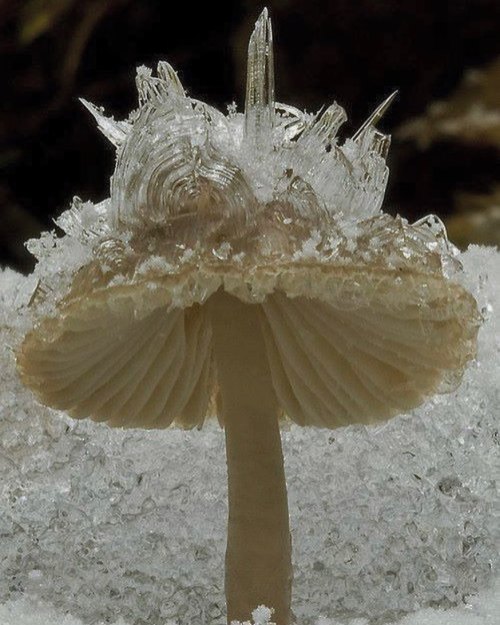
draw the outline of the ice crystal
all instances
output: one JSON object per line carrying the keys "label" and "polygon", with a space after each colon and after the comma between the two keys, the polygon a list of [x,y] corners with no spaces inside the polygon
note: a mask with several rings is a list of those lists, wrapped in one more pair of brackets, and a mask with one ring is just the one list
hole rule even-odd
{"label": "ice crystal", "polygon": [[137,69],[138,108],[121,122],[106,116],[101,109],[83,100],[103,133],[116,148],[116,166],[111,180],[110,197],[98,205],[75,198],[72,207],[60,216],[56,224],[66,233],[61,238],[50,232],[28,246],[40,261],[36,273],[41,284],[34,302],[43,314],[52,313],[56,290],[62,299],[71,290],[72,278],[85,266],[87,277],[79,281],[96,288],[109,284],[130,283],[142,278],[151,257],[162,258],[170,273],[180,273],[187,268],[220,267],[222,263],[238,263],[241,267],[270,266],[307,260],[331,266],[369,266],[392,270],[415,268],[427,274],[452,276],[456,266],[453,247],[448,243],[444,229],[437,235],[427,220],[411,225],[405,219],[390,217],[380,211],[388,176],[385,158],[391,139],[374,127],[395,95],[383,102],[352,137],[342,140],[337,133],[348,116],[337,102],[313,115],[275,101],[272,29],[266,10],[259,19],[249,44],[247,89],[244,113],[231,104],[227,115],[187,95],[172,66],[160,61],[155,74],[144,66]]}

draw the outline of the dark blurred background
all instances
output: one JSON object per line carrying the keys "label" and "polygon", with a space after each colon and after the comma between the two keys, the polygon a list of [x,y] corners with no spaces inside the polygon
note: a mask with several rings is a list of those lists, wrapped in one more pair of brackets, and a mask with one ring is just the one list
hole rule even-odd
{"label": "dark blurred background", "polygon": [[[499,0],[269,0],[276,46],[277,100],[313,111],[335,99],[345,107],[351,119],[344,132],[352,131],[396,87],[400,94],[381,126],[394,135],[390,161],[391,175],[385,208],[413,220],[434,211],[446,222],[451,240],[463,247],[469,243],[500,244],[500,4]],[[229,102],[243,103],[248,36],[264,4],[250,0],[207,2],[172,2],[157,0],[0,0],[0,57],[2,81],[0,112],[0,264],[28,271],[33,263],[22,242],[53,226],[52,219],[68,206],[73,195],[97,201],[106,198],[115,152],[96,129],[93,120],[76,99],[81,96],[101,106],[120,119],[136,106],[135,67],[140,64],[155,66],[159,59],[168,60],[176,69],[190,94],[224,109]]]}

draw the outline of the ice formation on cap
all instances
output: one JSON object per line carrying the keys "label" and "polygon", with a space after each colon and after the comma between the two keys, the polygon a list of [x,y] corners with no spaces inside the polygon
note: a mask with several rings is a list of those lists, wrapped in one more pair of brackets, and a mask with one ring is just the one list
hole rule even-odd
{"label": "ice formation on cap", "polygon": [[384,158],[389,144],[389,139],[374,128],[378,115],[372,116],[353,137],[339,147],[336,134],[346,117],[344,110],[336,103],[314,116],[275,102],[271,24],[264,10],[250,40],[245,114],[230,113],[226,116],[210,106],[187,96],[174,71],[167,63],[159,62],[156,77],[148,68],[140,67],[137,76],[139,108],[126,123],[105,118],[93,105],[86,104],[96,118],[100,129],[118,149],[116,169],[112,179],[109,214],[116,227],[166,227],[188,231],[198,241],[209,224],[228,240],[246,235],[264,216],[282,212],[320,226],[322,217],[338,219],[340,215],[351,215],[361,219],[376,216],[381,204],[388,173]]}
{"label": "ice formation on cap", "polygon": [[[82,101],[96,119],[99,128],[118,151],[109,200],[96,204],[75,198],[72,207],[55,222],[66,234],[60,239],[49,233],[28,246],[41,262],[37,272],[41,283],[34,303],[45,302],[44,313],[55,296],[43,297],[55,285],[58,293],[68,293],[74,273],[84,265],[91,265],[77,289],[141,281],[145,277],[180,273],[194,267],[218,268],[237,265],[240,274],[250,267],[306,262],[403,270],[417,266],[424,273],[451,276],[458,266],[441,221],[432,216],[413,225],[399,217],[393,218],[380,211],[388,176],[385,159],[391,139],[374,127],[394,96],[387,98],[352,137],[340,143],[337,132],[347,117],[343,108],[335,103],[313,115],[275,101],[272,33],[266,9],[258,21],[249,45],[247,90],[244,114],[231,110],[227,115],[187,95],[171,65],[160,61],[155,76],[149,68],[139,67],[137,74],[139,105],[126,121],[116,121],[88,102]],[[251,284],[242,296],[263,299],[262,284]],[[193,301],[205,299],[215,287],[200,284],[200,292],[190,294]],[[184,292],[178,296],[185,305],[190,296]]]}

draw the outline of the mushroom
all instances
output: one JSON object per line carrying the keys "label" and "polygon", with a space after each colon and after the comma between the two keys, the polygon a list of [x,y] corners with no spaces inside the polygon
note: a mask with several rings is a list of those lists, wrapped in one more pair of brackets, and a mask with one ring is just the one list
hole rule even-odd
{"label": "mushroom", "polygon": [[118,152],[109,200],[97,205],[77,201],[57,222],[67,234],[50,245],[30,244],[41,258],[36,270],[40,283],[32,302],[34,324],[17,352],[20,377],[45,405],[116,427],[163,428],[174,424],[184,428],[201,428],[206,416],[216,414],[226,433],[229,509],[225,583],[228,621],[248,619],[259,603],[272,607],[277,625],[290,624],[292,571],[289,520],[280,428],[287,420],[303,426],[329,428],[384,420],[421,404],[428,397],[459,382],[467,362],[474,357],[479,318],[475,300],[458,282],[459,264],[439,219],[431,217],[414,224],[379,211],[388,175],[385,159],[390,139],[373,127],[390,101],[380,106],[352,138],[339,145],[336,133],[347,116],[337,103],[314,116],[275,102],[271,24],[265,9],[257,22],[249,43],[246,105],[244,115],[230,109],[228,116],[186,95],[172,67],[160,62],[156,77],[147,68],[138,69],[139,108],[125,121],[117,122],[89,103],[85,103]]}

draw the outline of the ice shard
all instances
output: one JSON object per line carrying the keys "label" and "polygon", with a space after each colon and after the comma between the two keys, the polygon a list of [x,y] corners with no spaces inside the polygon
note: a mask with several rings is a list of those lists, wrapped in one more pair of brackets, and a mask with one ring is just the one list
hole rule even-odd
{"label": "ice shard", "polygon": [[262,144],[272,129],[274,120],[275,91],[274,80],[274,68],[272,26],[267,9],[264,9],[259,17],[249,41],[248,52],[247,78],[245,112],[245,133],[248,141],[257,145]]}
{"label": "ice shard", "polygon": [[91,114],[97,122],[98,128],[107,139],[116,147],[122,146],[128,134],[132,127],[127,121],[116,121],[111,117],[107,117],[103,114],[103,110],[82,98],[80,98],[80,101]]}
{"label": "ice shard", "polygon": [[383,101],[373,112],[365,121],[356,132],[351,139],[354,141],[358,140],[365,130],[370,127],[374,127],[383,116],[388,109],[398,93],[397,89]]}
{"label": "ice shard", "polygon": [[137,68],[136,82],[139,98],[139,104],[142,106],[148,103],[158,103],[164,101],[173,95],[181,98],[185,98],[185,91],[175,71],[169,63],[161,61],[157,66],[157,76],[153,76],[151,69],[143,66]]}

